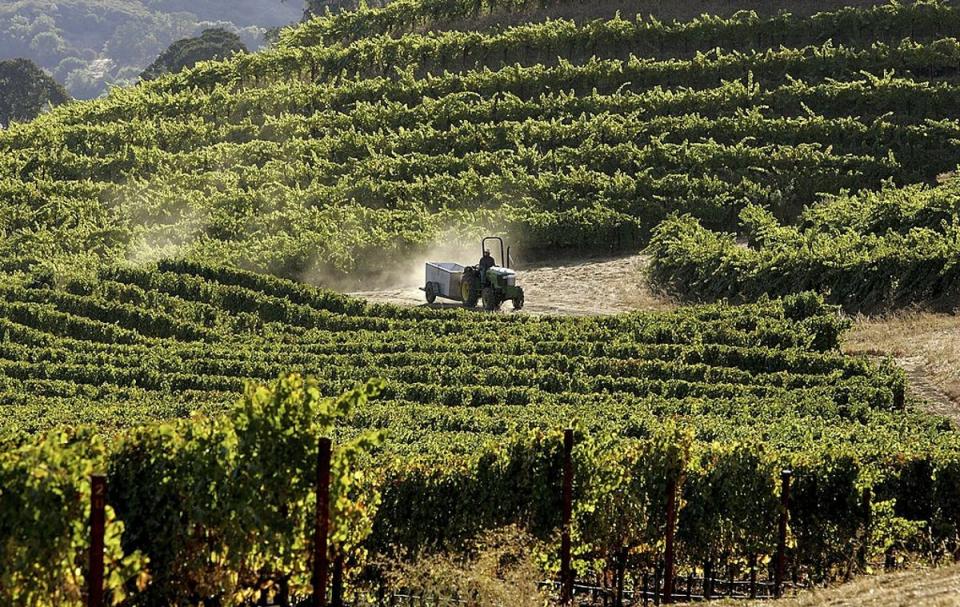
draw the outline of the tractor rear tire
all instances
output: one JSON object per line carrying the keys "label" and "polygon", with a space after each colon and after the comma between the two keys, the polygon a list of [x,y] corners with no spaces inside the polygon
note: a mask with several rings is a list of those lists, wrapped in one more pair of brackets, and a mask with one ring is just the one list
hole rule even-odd
{"label": "tractor rear tire", "polygon": [[472,308],[476,307],[479,297],[479,291],[476,285],[476,277],[469,275],[464,275],[461,281],[461,297],[464,307],[468,308]]}
{"label": "tractor rear tire", "polygon": [[433,283],[428,282],[425,287],[425,292],[426,300],[428,304],[433,304],[436,300],[437,294],[434,288]]}
{"label": "tractor rear tire", "polygon": [[500,308],[501,303],[494,288],[492,287],[485,287],[482,291],[483,306],[486,311],[494,311]]}

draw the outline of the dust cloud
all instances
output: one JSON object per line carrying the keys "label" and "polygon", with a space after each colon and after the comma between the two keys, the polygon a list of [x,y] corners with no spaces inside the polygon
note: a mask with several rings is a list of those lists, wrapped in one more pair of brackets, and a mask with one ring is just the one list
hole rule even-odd
{"label": "dust cloud", "polygon": [[[186,257],[209,228],[207,214],[183,200],[175,201],[166,196],[164,200],[149,182],[134,185],[126,184],[116,190],[114,200],[116,207],[126,219],[134,232],[126,248],[126,261],[135,265],[147,265],[161,260]],[[161,199],[162,206],[150,202]],[[170,220],[164,221],[164,216]]]}
{"label": "dust cloud", "polygon": [[430,262],[452,262],[464,265],[473,265],[478,263],[481,253],[480,238],[465,237],[460,230],[451,229],[443,232],[430,244],[398,251],[394,250],[384,251],[384,258],[376,264],[364,263],[347,274],[325,263],[314,262],[296,278],[304,283],[331,289],[350,292],[423,287],[425,282],[425,263]]}

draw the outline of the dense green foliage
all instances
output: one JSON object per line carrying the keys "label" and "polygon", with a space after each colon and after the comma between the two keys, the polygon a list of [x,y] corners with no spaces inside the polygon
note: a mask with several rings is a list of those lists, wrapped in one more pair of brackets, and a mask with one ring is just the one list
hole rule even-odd
{"label": "dense green foliage", "polygon": [[[568,14],[570,18],[583,22],[593,19],[607,19],[620,14],[649,15],[654,21],[685,20],[701,16],[701,21],[719,23],[726,17],[734,15],[741,18],[753,12],[789,21],[793,18],[783,13],[790,10],[804,16],[835,9],[846,23],[857,30],[864,26],[866,31],[877,35],[881,30],[870,31],[872,11],[856,10],[883,4],[882,0],[823,0],[811,2],[756,0],[680,0],[668,4],[654,0],[596,0],[588,4],[578,0],[394,0],[387,2],[380,0],[308,0],[308,7],[314,15],[334,14],[331,18],[313,22],[293,36],[306,38],[327,45],[355,41],[365,37],[385,35],[398,36],[417,31],[432,31],[467,28],[472,24],[493,28],[524,22],[546,20]],[[369,9],[339,12],[351,5],[366,5]],[[325,5],[331,5],[328,12]]]}
{"label": "dense green foliage", "polygon": [[209,27],[225,27],[238,32],[248,47],[259,48],[263,43],[264,29],[288,24],[300,18],[303,3],[256,0],[13,0],[0,4],[0,59],[19,57],[29,58],[51,73],[77,98],[89,99],[104,93],[110,85],[133,83],[144,68],[175,40],[195,35]]}
{"label": "dense green foliage", "polygon": [[952,310],[960,299],[960,185],[952,176],[946,184],[935,188],[916,186],[834,197],[804,211],[797,226],[781,225],[768,211],[751,205],[741,213],[741,231],[748,239],[745,247],[738,244],[734,235],[711,232],[690,216],[674,217],[658,226],[651,248],[653,255],[652,278],[662,289],[697,301],[721,298],[740,300],[811,290],[820,292],[851,311],[875,311],[919,303],[935,303]]}
{"label": "dense green foliage", "polygon": [[[312,530],[317,439],[329,433],[335,422],[376,393],[377,383],[366,384],[335,399],[321,399],[316,383],[293,374],[264,386],[250,385],[224,418],[181,422],[141,428],[112,439],[108,446],[89,431],[53,432],[25,446],[4,451],[0,458],[0,507],[5,516],[0,531],[0,598],[8,605],[82,605],[88,541],[86,521],[89,516],[89,472],[96,470],[108,472],[109,493],[107,570],[108,604],[196,605],[207,599],[230,605],[254,596],[266,579],[278,584],[280,573],[292,591],[302,591],[308,580],[307,558]],[[331,486],[332,550],[354,549],[369,533],[379,494],[371,487],[357,484],[366,477],[355,467],[359,457],[381,440],[374,431],[338,446]]]}
{"label": "dense green foliage", "polygon": [[[426,404],[523,406],[537,400],[567,404],[566,392],[604,404],[613,389],[617,399],[657,394],[667,397],[737,395],[745,382],[759,384],[748,391],[755,396],[775,396],[791,388],[811,390],[811,397],[831,397],[843,408],[852,389],[878,408],[896,409],[903,399],[895,372],[879,385],[863,379],[866,368],[828,353],[809,360],[795,349],[835,350],[842,321],[819,315],[805,324],[810,330],[801,333],[786,321],[751,319],[752,310],[726,313],[743,317],[742,328],[726,337],[722,321],[708,323],[717,343],[757,350],[748,356],[723,347],[708,353],[696,345],[699,339],[683,333],[708,331],[703,326],[641,315],[597,320],[543,319],[520,316],[477,318],[464,312],[369,307],[356,300],[265,277],[180,262],[164,262],[158,272],[124,269],[102,270],[100,281],[75,281],[62,288],[48,288],[49,280],[16,281],[3,289],[4,382],[5,434],[40,431],[50,426],[70,425],[84,419],[116,427],[223,405],[224,395],[241,389],[244,378],[269,379],[288,368],[314,374],[330,396],[373,374],[388,380],[383,396]],[[853,383],[840,390],[828,376],[820,380],[803,374],[824,371],[838,363]],[[510,331],[499,344],[467,337],[502,330]],[[716,313],[711,309],[677,313],[678,319]],[[441,352],[443,369],[432,370],[424,364]],[[484,378],[468,362],[472,357],[490,369]],[[50,397],[45,416],[36,417],[38,399]],[[276,342],[276,349],[252,343],[260,337]],[[720,366],[704,382],[705,365]],[[576,369],[579,374],[566,379],[556,374]],[[750,373],[761,370],[770,374],[754,381]],[[115,365],[103,365],[104,357],[117,356]],[[66,363],[59,371],[45,360]],[[688,348],[655,344],[690,344]],[[161,339],[162,349],[150,344]],[[550,355],[542,362],[536,354]]]}
{"label": "dense green foliage", "polygon": [[166,50],[142,73],[141,78],[147,80],[156,78],[164,74],[178,72],[195,65],[201,61],[208,61],[228,58],[236,53],[247,53],[247,48],[236,34],[220,28],[215,28],[202,31],[200,36],[176,41]]}
{"label": "dense green foliage", "polygon": [[13,121],[29,121],[47,109],[67,102],[70,98],[64,89],[46,73],[28,59],[0,60],[0,128],[8,125]]}
{"label": "dense green foliage", "polygon": [[[363,552],[453,545],[484,528],[518,522],[548,540],[557,532],[559,423],[578,427],[578,549],[583,569],[600,565],[624,548],[634,563],[650,563],[661,527],[666,475],[682,473],[681,564],[770,554],[779,467],[792,466],[798,472],[791,557],[802,576],[825,580],[846,570],[853,547],[872,555],[890,546],[907,549],[955,544],[958,437],[943,421],[906,408],[903,375],[895,366],[840,355],[837,344],[846,322],[814,296],[804,294],[744,307],[711,306],[601,318],[550,318],[384,307],[262,275],[183,262],[165,262],[153,269],[115,268],[61,283],[44,274],[8,279],[0,292],[0,393],[5,441],[29,451],[45,431],[89,422],[113,436],[108,447],[84,447],[79,439],[60,439],[67,477],[77,484],[89,461],[109,470],[113,508],[125,528],[123,550],[149,558],[146,603],[205,593],[220,597],[246,592],[258,581],[303,583],[302,541],[308,462],[319,429],[305,422],[313,410],[247,396],[237,408],[227,406],[249,378],[266,382],[289,369],[312,375],[311,398],[335,395],[370,377],[383,378],[379,399],[352,407],[337,426],[338,444],[381,429],[387,439],[349,486],[370,511],[344,508],[359,536],[343,541],[354,566]],[[872,486],[876,497],[875,526],[868,532],[858,492]],[[0,460],[0,474],[21,475],[32,458],[16,455]],[[186,417],[195,411],[209,415],[154,427],[149,420]],[[749,499],[733,499],[745,482],[752,487]],[[61,541],[72,542],[58,526],[48,531]]]}
{"label": "dense green foliage", "polygon": [[767,205],[782,219],[792,219],[821,192],[877,188],[889,177],[903,183],[930,180],[960,162],[956,120],[951,117],[957,95],[958,11],[942,3],[839,10],[815,18],[738,16],[680,23],[619,19],[581,23],[554,21],[482,32],[451,32],[362,37],[351,43],[328,43],[343,16],[314,20],[287,34],[275,49],[198,67],[65,110],[0,136],[0,181],[6,225],[1,258],[8,269],[37,262],[75,264],[103,258],[153,259],[172,256],[228,262],[293,277],[311,276],[314,269],[349,271],[377,265],[384,255],[426,247],[438,240],[491,228],[508,232],[529,251],[633,249],[646,243],[651,229],[673,211],[689,212],[712,228],[733,229],[746,202]]}

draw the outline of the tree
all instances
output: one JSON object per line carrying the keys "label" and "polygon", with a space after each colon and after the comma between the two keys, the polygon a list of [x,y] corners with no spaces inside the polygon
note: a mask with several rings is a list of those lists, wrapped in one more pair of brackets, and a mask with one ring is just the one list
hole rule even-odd
{"label": "tree", "polygon": [[164,74],[175,73],[191,67],[200,61],[224,59],[238,52],[243,53],[248,52],[246,47],[238,36],[234,33],[221,28],[203,30],[199,37],[182,39],[175,42],[154,61],[141,75],[141,79],[148,80],[157,78]]}
{"label": "tree", "polygon": [[58,59],[64,55],[67,48],[65,41],[56,32],[50,31],[45,31],[36,35],[30,42],[30,49],[36,56],[42,64],[49,65],[58,61]]}
{"label": "tree", "polygon": [[0,125],[6,126],[12,121],[29,121],[36,117],[46,108],[66,103],[70,97],[62,86],[30,60],[24,59],[0,60]]}
{"label": "tree", "polygon": [[93,62],[70,72],[65,79],[65,87],[79,99],[91,99],[97,97],[104,90],[108,83],[109,73],[103,69],[99,68],[99,62]]}

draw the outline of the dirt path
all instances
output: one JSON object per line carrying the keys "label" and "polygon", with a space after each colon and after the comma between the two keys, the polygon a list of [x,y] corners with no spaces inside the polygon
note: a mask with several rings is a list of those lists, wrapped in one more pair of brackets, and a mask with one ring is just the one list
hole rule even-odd
{"label": "dirt path", "polygon": [[928,412],[948,418],[956,427],[960,428],[960,403],[955,402],[941,389],[933,382],[928,374],[926,361],[923,357],[916,356],[896,359],[897,363],[906,373],[908,377],[907,390],[910,395],[923,401],[923,408]]}
{"label": "dirt path", "polygon": [[881,356],[892,356],[908,375],[908,390],[911,395],[921,400],[924,409],[934,414],[945,416],[960,428],[960,316],[949,314],[937,314],[925,312],[903,312],[887,318],[859,319],[845,340],[844,349],[847,353]]}
{"label": "dirt path", "polygon": [[755,607],[772,604],[781,607],[960,607],[960,565],[934,569],[921,569],[864,577],[834,588],[804,592],[793,598],[787,598],[774,602],[742,602],[726,601],[719,604],[743,607]]}
{"label": "dirt path", "polygon": [[[648,259],[641,255],[624,257],[577,260],[559,260],[549,263],[530,265],[518,268],[518,284],[524,288],[526,301],[523,313],[535,314],[586,315],[612,314],[636,310],[659,310],[673,308],[673,303],[650,292],[643,275]],[[427,306],[420,282],[412,282],[376,290],[350,293],[373,302]],[[461,304],[439,300],[433,307],[456,307]],[[508,302],[504,307],[504,313],[513,313]]]}

